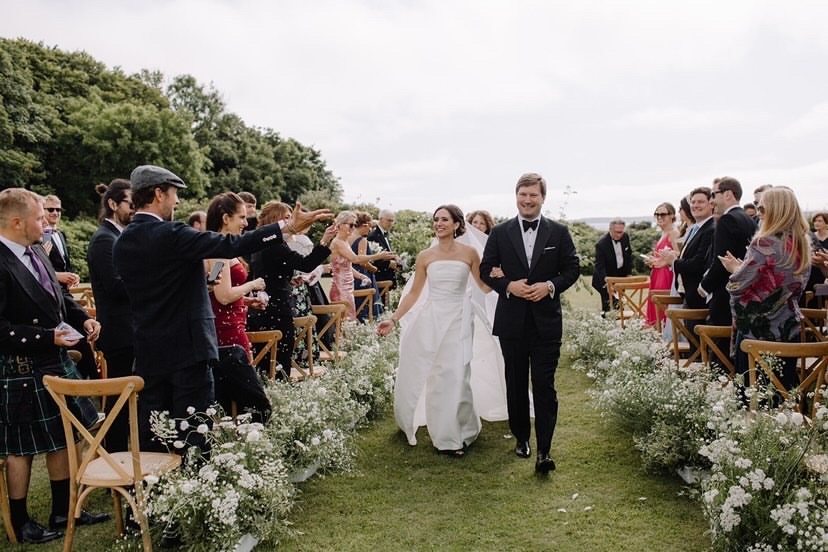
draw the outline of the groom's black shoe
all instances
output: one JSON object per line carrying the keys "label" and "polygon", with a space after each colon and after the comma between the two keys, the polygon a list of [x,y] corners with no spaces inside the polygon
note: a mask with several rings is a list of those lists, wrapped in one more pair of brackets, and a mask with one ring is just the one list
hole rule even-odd
{"label": "groom's black shoe", "polygon": [[531,448],[528,440],[526,441],[518,441],[515,447],[515,453],[517,457],[524,458],[529,458],[531,454]]}
{"label": "groom's black shoe", "polygon": [[538,474],[547,475],[550,471],[554,471],[556,467],[554,460],[547,454],[538,454],[535,466],[535,470]]}

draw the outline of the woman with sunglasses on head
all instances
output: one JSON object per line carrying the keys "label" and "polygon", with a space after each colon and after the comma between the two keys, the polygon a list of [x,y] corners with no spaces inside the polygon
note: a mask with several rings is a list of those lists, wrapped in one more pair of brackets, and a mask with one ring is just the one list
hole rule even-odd
{"label": "woman with sunglasses on head", "polygon": [[346,320],[356,320],[354,293],[354,278],[370,282],[370,279],[356,271],[353,267],[354,262],[358,264],[380,260],[390,260],[396,256],[390,251],[383,251],[376,254],[357,254],[353,252],[348,241],[349,236],[356,225],[357,217],[353,211],[342,211],[337,216],[334,223],[336,234],[330,245],[331,253],[330,261],[332,274],[332,282],[330,294],[330,301],[341,301],[347,304]]}
{"label": "woman with sunglasses on head", "polygon": [[[658,252],[665,250],[678,250],[677,242],[679,235],[675,228],[676,212],[672,204],[666,202],[657,206],[654,213],[656,224],[662,232],[661,237],[656,244],[653,253],[647,258],[646,263],[651,269],[650,290],[670,290],[675,276],[670,266],[654,266],[654,261],[658,256]],[[655,305],[648,298],[646,324],[653,327],[657,322]],[[662,324],[666,315],[662,312],[660,316]]]}

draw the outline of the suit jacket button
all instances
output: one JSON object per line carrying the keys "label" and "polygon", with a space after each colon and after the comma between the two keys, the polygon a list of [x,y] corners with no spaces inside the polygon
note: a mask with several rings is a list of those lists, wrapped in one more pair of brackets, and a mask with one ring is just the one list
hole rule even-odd
{"label": "suit jacket button", "polygon": [[40,339],[41,335],[40,337],[40,334],[36,334],[35,337],[35,339]]}
{"label": "suit jacket button", "polygon": [[34,324],[38,324],[39,323],[39,319],[33,319],[32,323]]}
{"label": "suit jacket button", "polygon": [[21,343],[24,343],[28,340],[25,337],[21,339]]}

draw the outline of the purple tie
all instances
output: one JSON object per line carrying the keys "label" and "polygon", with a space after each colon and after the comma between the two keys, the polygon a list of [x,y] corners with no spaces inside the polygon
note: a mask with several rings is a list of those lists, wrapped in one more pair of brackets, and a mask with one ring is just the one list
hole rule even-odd
{"label": "purple tie", "polygon": [[37,275],[38,280],[45,290],[53,297],[55,297],[54,289],[45,267],[39,258],[30,247],[26,247],[24,255],[28,256],[33,267]]}

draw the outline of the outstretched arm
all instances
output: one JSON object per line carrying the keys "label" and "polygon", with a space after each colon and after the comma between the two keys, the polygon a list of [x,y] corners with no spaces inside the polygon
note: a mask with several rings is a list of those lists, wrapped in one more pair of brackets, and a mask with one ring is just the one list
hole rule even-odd
{"label": "outstretched arm", "polygon": [[388,335],[397,323],[416,303],[424,287],[426,278],[426,264],[422,258],[424,253],[420,253],[416,260],[416,266],[414,280],[411,288],[401,301],[396,311],[387,319],[381,322],[377,328],[377,332],[380,336],[384,336]]}

